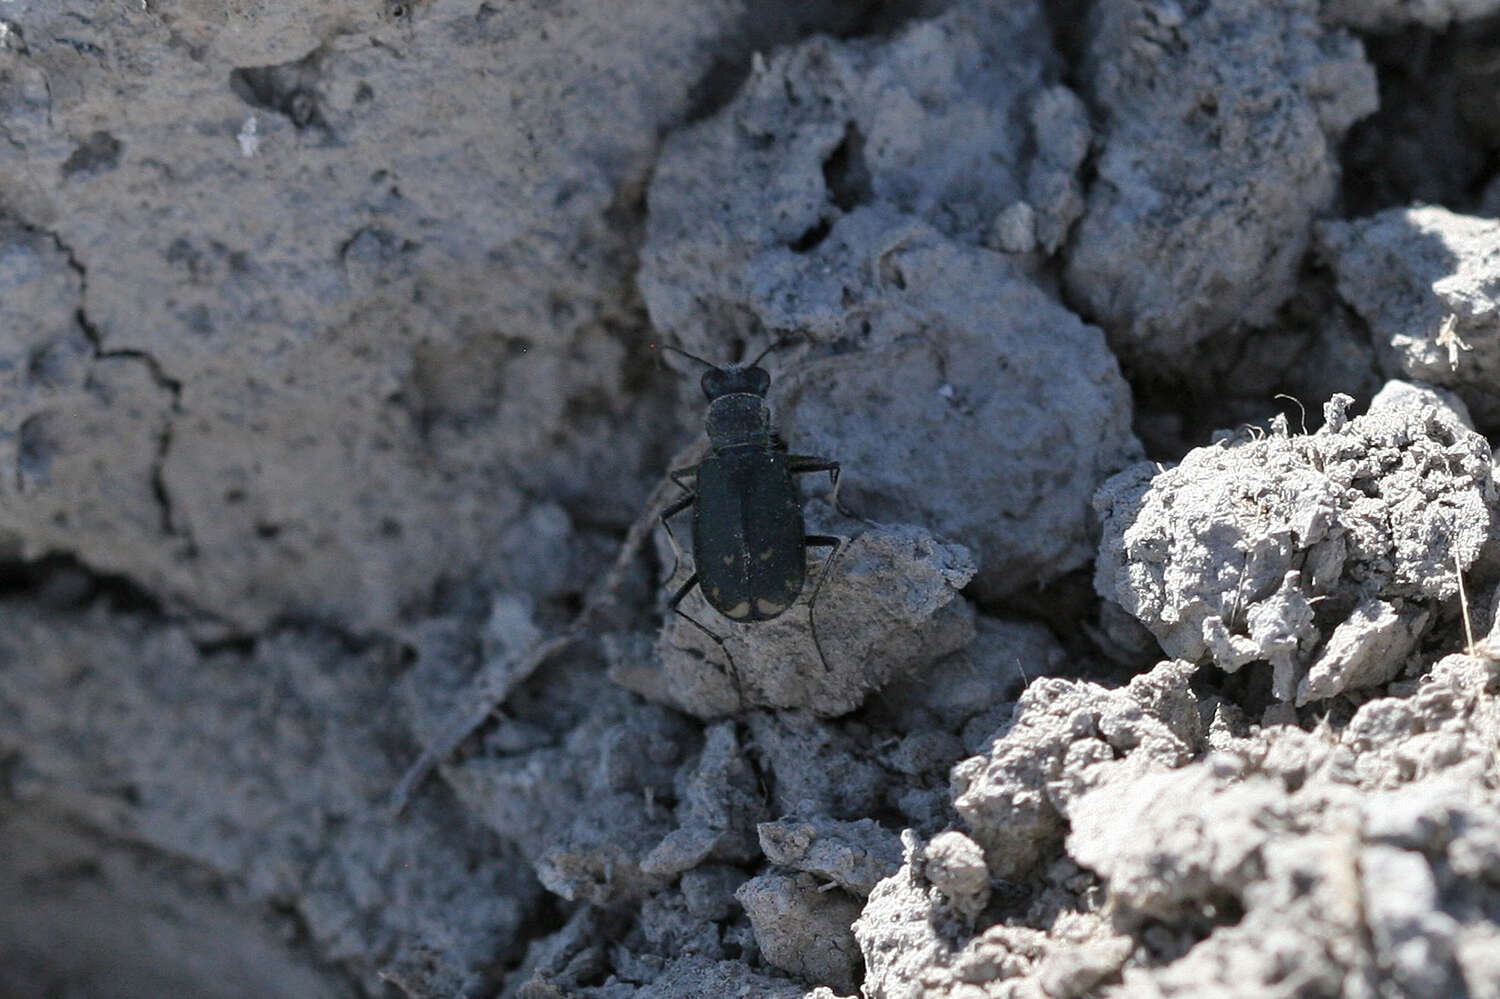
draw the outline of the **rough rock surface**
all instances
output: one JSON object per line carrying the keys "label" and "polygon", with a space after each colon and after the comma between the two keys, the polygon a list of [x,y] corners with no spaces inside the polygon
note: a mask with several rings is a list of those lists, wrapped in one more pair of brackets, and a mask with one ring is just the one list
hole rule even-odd
{"label": "rough rock surface", "polygon": [[1095,578],[1098,593],[1134,614],[1172,655],[1194,660],[1207,657],[1231,673],[1252,662],[1271,665],[1274,696],[1300,704],[1393,679],[1421,637],[1439,603],[1458,595],[1458,574],[1472,566],[1489,536],[1496,495],[1488,443],[1435,394],[1392,388],[1362,417],[1346,419],[1347,397],[1336,397],[1328,406],[1325,425],[1317,434],[1290,436],[1282,422],[1271,432],[1194,450],[1170,471],[1142,464],[1108,481],[1095,500],[1105,527]]}
{"label": "rough rock surface", "polygon": [[[1023,693],[1010,724],[998,732],[992,749],[961,764],[953,770],[953,803],[974,845],[981,846],[988,870],[983,888],[1034,878],[1045,869],[1048,886],[1034,893],[1021,918],[996,919],[1004,894],[991,891],[987,910],[969,864],[948,860],[969,853],[945,831],[924,845],[911,835],[903,869],[877,886],[854,929],[867,966],[866,993],[874,999],[912,999],[927,995],[963,995],[965,988],[995,988],[1002,995],[1085,995],[1103,979],[1114,977],[1133,950],[1128,939],[1111,930],[1098,911],[1098,897],[1087,890],[1090,879],[1069,862],[1054,863],[1074,804],[1092,789],[1187,764],[1203,748],[1205,737],[1197,702],[1188,685],[1195,668],[1185,662],[1165,662],[1119,691],[1058,679],[1040,679]],[[955,891],[955,882],[976,887]]]}
{"label": "rough rock surface", "polygon": [[[322,974],[311,954],[292,952],[285,943],[296,927],[290,917],[275,926],[257,914],[224,906],[184,864],[57,825],[57,816],[38,812],[7,814],[0,828],[0,897],[26,900],[26,917],[6,920],[5,962],[0,968],[0,993],[17,997],[64,994],[61,985],[87,996],[117,996],[122,982],[150,994],[243,999],[270,994],[322,999],[344,999],[359,993]],[[67,970],[56,968],[58,940],[72,941]]]}
{"label": "rough rock surface", "polygon": [[1479,426],[1490,432],[1500,426],[1500,247],[1500,221],[1456,214],[1438,206],[1394,209],[1366,219],[1327,223],[1319,229],[1319,247],[1336,273],[1340,295],[1369,325],[1384,367],[1390,375],[1449,388],[1463,400]]}
{"label": "rough rock surface", "polygon": [[1022,878],[1063,835],[1068,801],[1100,779],[1098,772],[1179,766],[1191,759],[1202,743],[1202,723],[1187,683],[1194,669],[1183,661],[1170,661],[1135,679],[1122,690],[1110,691],[1092,684],[1043,677],[1028,687],[1017,702],[1014,716],[985,754],[964,760],[952,773],[954,807],[985,852],[992,870],[1001,878]]}
{"label": "rough rock surface", "polygon": [[[967,761],[955,771],[955,802],[971,835],[991,843],[989,875],[999,885],[1017,874],[1037,880],[1024,911],[956,910],[931,860],[949,832],[922,844],[911,837],[902,870],[877,886],[854,929],[868,965],[865,994],[882,999],[928,996],[1225,996],[1494,994],[1494,867],[1500,846],[1496,793],[1497,668],[1494,660],[1456,654],[1440,661],[1426,676],[1365,704],[1335,724],[1247,726],[1235,708],[1216,697],[1197,699],[1188,686],[1194,667],[1165,662],[1122,694],[1090,691],[1087,684],[1053,680],[1041,695],[1022,697],[1014,723],[987,756]],[[1068,836],[1049,864],[1037,864],[1036,847],[1066,825]],[[1041,805],[1053,816],[1053,824],[1015,823],[1020,810]],[[1064,754],[1059,744],[1069,725],[1085,738]],[[973,808],[976,799],[1007,803],[1005,807]]]}
{"label": "rough rock surface", "polygon": [[[1292,293],[1314,219],[1333,205],[1338,185],[1337,146],[1352,123],[1376,109],[1375,79],[1356,39],[1318,24],[1315,0],[1243,0],[1182,6],[1170,0],[1128,0],[1093,6],[1083,73],[1089,98],[1103,119],[1097,172],[1066,268],[1067,287],[1089,318],[1106,326],[1126,362],[1173,369],[1196,342],[1243,324],[1265,325]],[[1261,60],[1240,58],[1246,48],[1263,52]]]}
{"label": "rough rock surface", "polygon": [[783,820],[759,824],[758,832],[761,849],[772,863],[818,876],[860,897],[868,896],[875,883],[892,873],[901,861],[898,838],[871,818],[848,823],[819,817],[810,821]]}
{"label": "rough rock surface", "polygon": [[826,983],[843,994],[855,989],[860,955],[850,928],[861,910],[856,900],[838,890],[822,891],[816,878],[808,874],[788,875],[769,873],[744,882],[735,896],[746,910],[762,953],[770,964],[804,980]]}
{"label": "rough rock surface", "polygon": [[[842,42],[820,37],[757,60],[735,100],[717,115],[668,139],[649,192],[650,214],[640,282],[655,326],[697,352],[758,332],[759,326],[783,330],[797,299],[770,286],[771,278],[794,279],[796,257],[820,246],[833,223],[862,205],[880,205],[899,215],[923,220],[944,234],[968,244],[988,243],[999,214],[1014,204],[1025,202],[1051,250],[1082,208],[1076,172],[1089,146],[1087,113],[1075,95],[1054,83],[1057,68],[1041,4],[1023,2],[1004,5],[965,4],[938,18],[909,25],[887,40]],[[847,334],[829,313],[809,333],[820,338]]]}
{"label": "rough rock surface", "polygon": [[[1494,433],[1491,220],[1500,199],[1493,2],[1385,0],[1017,0],[625,0],[0,0],[0,993],[7,997],[662,999],[896,997],[1498,999],[1500,524],[1485,433]],[[734,656],[667,611],[669,455],[702,452],[703,400],[653,343],[727,362],[778,343],[766,359],[778,432],[791,451],[843,461],[845,514],[810,498],[807,530],[850,537],[813,609],[737,630],[692,603]]]}
{"label": "rough rock surface", "polygon": [[1343,725],[1312,730],[1274,726],[1243,737],[1226,735],[1208,758],[1179,770],[1096,790],[1075,803],[1068,849],[1074,859],[1107,879],[1118,925],[1197,914],[1217,923],[1200,943],[1166,969],[1127,969],[1115,995],[1288,995],[1297,990],[1342,994],[1495,994],[1493,865],[1500,857],[1500,819],[1496,809],[1495,664],[1467,656],[1450,656],[1404,696],[1370,700]]}
{"label": "rough rock surface", "polygon": [[[120,847],[147,851],[174,862],[161,872],[159,890],[169,897],[199,898],[186,914],[160,916],[163,925],[191,924],[215,889],[279,911],[304,939],[293,966],[315,961],[347,962],[367,990],[376,991],[381,973],[422,994],[449,994],[479,985],[481,965],[509,945],[541,892],[531,872],[517,862],[514,846],[477,833],[473,820],[448,804],[426,803],[395,826],[370,808],[397,777],[399,762],[381,747],[400,724],[391,692],[396,666],[380,648],[359,651],[292,631],[267,635],[248,653],[231,649],[200,656],[182,629],[153,627],[136,616],[93,610],[35,612],[6,601],[0,605],[0,709],[9,739],[27,747],[8,767],[6,819],[23,841],[46,843],[43,815],[81,824]],[[127,855],[95,871],[82,861],[78,891],[93,894],[102,911],[146,890]],[[209,957],[195,970],[187,954],[160,954],[158,975],[200,979],[206,995],[240,995],[214,979]],[[31,865],[57,865],[38,844]],[[180,928],[185,945],[205,929]],[[266,944],[246,938],[247,956]],[[66,852],[79,853],[76,833]],[[443,832],[469,826],[468,836]]]}
{"label": "rough rock surface", "polygon": [[[506,728],[496,734],[502,751],[464,762],[450,777],[458,797],[489,827],[527,852],[547,888],[564,898],[602,904],[665,886],[670,876],[708,859],[721,844],[733,859],[744,859],[734,848],[734,828],[713,829],[705,822],[680,822],[666,803],[675,800],[674,778],[695,747],[698,734],[682,720],[655,706],[642,706],[594,681],[595,707],[558,745],[527,746],[522,740],[508,753]],[[745,780],[750,776],[742,763],[735,768],[733,734],[722,732],[717,746],[703,746],[704,762],[713,751]]]}

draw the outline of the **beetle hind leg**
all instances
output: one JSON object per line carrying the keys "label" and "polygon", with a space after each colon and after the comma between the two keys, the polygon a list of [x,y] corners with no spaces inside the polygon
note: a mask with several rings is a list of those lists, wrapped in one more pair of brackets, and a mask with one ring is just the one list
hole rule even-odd
{"label": "beetle hind leg", "polygon": [[682,551],[670,526],[670,519],[693,505],[698,499],[698,493],[682,479],[689,477],[696,479],[698,466],[694,465],[669,472],[669,479],[686,493],[660,512],[658,519],[666,534],[674,555],[674,565],[666,578],[670,579],[675,576],[682,561]]}
{"label": "beetle hind leg", "polygon": [[849,542],[849,539],[837,536],[817,535],[807,535],[804,540],[805,548],[832,547],[833,551],[825,560],[808,600],[808,612],[809,630],[822,667],[825,672],[832,672],[819,640],[814,612],[815,604],[820,591],[829,574],[833,563]]}
{"label": "beetle hind leg", "polygon": [[692,506],[697,499],[697,493],[690,493],[676,501],[659,515],[659,521],[666,534],[668,540],[673,552],[674,563],[667,577],[669,580],[676,575],[682,561],[682,551],[670,526],[670,518]]}
{"label": "beetle hind leg", "polygon": [[705,625],[682,610],[679,605],[686,596],[700,582],[696,570],[677,590],[668,603],[668,608],[698,629],[717,645],[725,656],[728,676],[734,689],[738,711],[746,710],[746,702],[738,670],[727,645],[726,638],[715,633]]}

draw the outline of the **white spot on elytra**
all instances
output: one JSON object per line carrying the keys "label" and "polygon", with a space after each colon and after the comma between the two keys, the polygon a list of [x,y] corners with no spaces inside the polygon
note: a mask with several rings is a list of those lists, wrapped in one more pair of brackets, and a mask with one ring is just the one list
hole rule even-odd
{"label": "white spot on elytra", "polygon": [[756,605],[759,612],[763,615],[773,615],[779,613],[785,609],[787,605],[762,598],[757,598]]}
{"label": "white spot on elytra", "polygon": [[750,609],[749,603],[743,601],[723,611],[724,615],[729,618],[736,620],[748,617]]}

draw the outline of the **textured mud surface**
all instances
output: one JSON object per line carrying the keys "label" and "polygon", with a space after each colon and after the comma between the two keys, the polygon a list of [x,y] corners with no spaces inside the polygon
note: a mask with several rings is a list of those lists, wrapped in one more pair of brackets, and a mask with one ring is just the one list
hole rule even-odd
{"label": "textured mud surface", "polygon": [[[1490,443],[1500,428],[1500,2],[1074,0],[835,2],[480,0],[8,0],[0,4],[0,992],[7,996],[588,997],[1293,997],[1500,996],[1500,504]],[[807,531],[846,540],[836,558],[813,548],[806,598],[771,623],[731,626],[692,593],[681,606],[721,641],[665,610],[690,569],[653,521],[676,496],[656,484],[703,454],[699,368],[656,344],[732,362],[792,336],[767,356],[776,426],[791,452],[843,461],[840,511],[807,475]],[[399,809],[391,795],[426,746],[455,742]]]}

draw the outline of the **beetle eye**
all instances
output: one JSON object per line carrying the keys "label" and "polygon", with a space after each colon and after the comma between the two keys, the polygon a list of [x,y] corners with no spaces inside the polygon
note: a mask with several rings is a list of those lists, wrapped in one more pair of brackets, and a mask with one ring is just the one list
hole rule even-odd
{"label": "beetle eye", "polygon": [[705,395],[708,399],[712,400],[725,393],[726,389],[724,382],[724,372],[717,369],[710,369],[703,374],[700,384]]}
{"label": "beetle eye", "polygon": [[771,379],[769,374],[766,370],[759,367],[752,367],[746,373],[751,391],[758,395],[764,396],[768,391]]}

